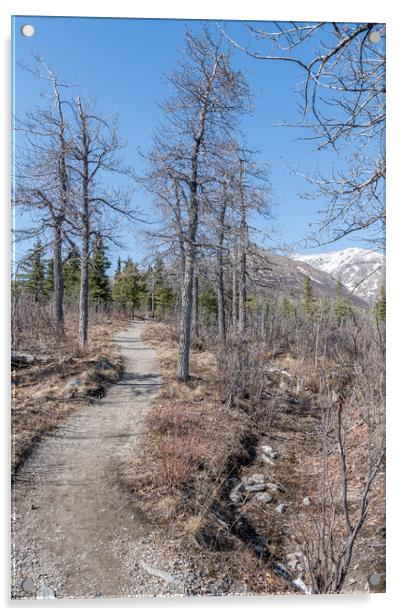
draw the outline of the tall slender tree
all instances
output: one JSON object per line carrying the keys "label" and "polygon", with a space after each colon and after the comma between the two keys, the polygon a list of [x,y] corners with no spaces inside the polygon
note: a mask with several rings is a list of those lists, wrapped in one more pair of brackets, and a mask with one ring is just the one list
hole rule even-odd
{"label": "tall slender tree", "polygon": [[64,290],[62,266],[62,243],[66,218],[70,210],[70,184],[67,161],[70,151],[69,124],[66,114],[67,102],[62,95],[67,85],[46,64],[42,58],[35,56],[35,67],[31,71],[36,77],[46,82],[48,86],[47,98],[51,99],[50,103],[32,112],[28,112],[24,118],[17,118],[15,122],[17,149],[15,168],[16,186],[12,202],[29,213],[33,222],[32,226],[24,225],[24,228],[14,230],[16,239],[32,238],[50,231],[52,236],[53,268],[54,287],[53,292],[53,309],[56,328],[59,335],[64,334],[64,319],[63,304]]}
{"label": "tall slender tree", "polygon": [[202,212],[202,197],[200,193],[208,175],[211,162],[217,155],[220,142],[232,132],[239,116],[249,109],[249,90],[242,74],[230,67],[230,54],[222,45],[222,40],[214,41],[208,31],[199,37],[187,32],[183,57],[169,79],[174,94],[163,106],[167,124],[154,138],[154,147],[149,157],[152,167],[152,178],[168,178],[176,188],[181,210],[182,236],[184,251],[184,269],[181,293],[181,307],[179,352],[177,368],[178,380],[186,381],[189,377],[189,365],[193,303],[194,275],[198,251],[199,229]]}
{"label": "tall slender tree", "polygon": [[[95,250],[100,247],[101,237],[111,235],[117,219],[125,217],[133,218],[135,214],[129,209],[130,195],[127,190],[107,188],[106,181],[111,173],[128,173],[118,155],[124,145],[118,136],[116,118],[107,120],[88,103],[86,103],[79,96],[74,103],[74,139],[71,160],[71,173],[75,180],[75,217],[70,223],[74,233],[80,237],[81,284],[80,288],[78,338],[81,349],[86,345],[88,336],[89,301],[90,295],[90,246],[91,238],[95,237]],[[110,296],[107,285],[102,288],[96,296],[91,292],[91,298],[98,302]],[[98,255],[101,262],[104,256]],[[96,276],[92,268],[92,277]],[[112,219],[107,223],[107,217]]]}

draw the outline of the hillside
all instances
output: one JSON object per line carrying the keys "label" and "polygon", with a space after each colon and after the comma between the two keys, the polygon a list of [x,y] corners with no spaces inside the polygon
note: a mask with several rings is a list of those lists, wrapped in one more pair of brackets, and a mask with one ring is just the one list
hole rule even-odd
{"label": "hillside", "polygon": [[[250,258],[250,286],[253,292],[271,297],[285,297],[296,300],[300,299],[303,292],[304,283],[307,276],[311,277],[313,288],[313,292],[316,297],[327,298],[335,296],[338,277],[334,277],[328,272],[324,271],[315,264],[275,254],[260,248],[255,248],[254,253]],[[364,305],[364,297],[354,295],[350,298],[355,304]],[[345,288],[341,290],[341,294],[350,297],[349,289],[345,284]]]}
{"label": "hillside", "polygon": [[349,292],[370,303],[376,299],[381,285],[385,276],[385,256],[375,251],[354,247],[346,249],[317,254],[296,254],[291,257],[296,261],[301,261],[318,270],[327,274],[335,281],[339,280]]}

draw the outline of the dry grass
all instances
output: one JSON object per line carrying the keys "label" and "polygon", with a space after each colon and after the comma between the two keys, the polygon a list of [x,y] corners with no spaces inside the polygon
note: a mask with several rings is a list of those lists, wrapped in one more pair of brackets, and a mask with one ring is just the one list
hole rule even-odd
{"label": "dry grass", "polygon": [[159,356],[164,383],[147,417],[142,460],[136,460],[129,471],[132,488],[141,499],[142,507],[155,523],[169,530],[169,534],[176,537],[179,550],[197,556],[198,566],[213,579],[226,574],[252,592],[277,594],[289,591],[289,586],[268,571],[266,565],[254,556],[247,545],[232,532],[231,523],[225,524],[214,511],[221,505],[228,478],[244,464],[248,465],[250,453],[248,442],[254,438],[255,423],[240,409],[231,408],[219,398],[219,376],[215,356],[208,351],[193,348],[190,367],[191,378],[188,384],[178,383],[175,377],[177,351],[173,333],[165,323],[149,323],[144,333],[145,338],[153,345]]}
{"label": "dry grass", "polygon": [[[114,319],[109,316],[98,314],[91,324],[88,348],[84,353],[78,349],[75,340],[77,320],[75,314],[68,314],[66,320],[66,334],[64,340],[50,346],[43,347],[37,344],[38,336],[35,337],[34,353],[28,364],[12,371],[12,469],[14,473],[40,439],[42,435],[57,427],[62,419],[68,416],[78,405],[103,396],[106,386],[118,380],[122,369],[121,358],[111,342],[111,337],[115,331],[127,324],[120,319]],[[29,340],[25,335],[24,342],[24,352],[30,351]]]}
{"label": "dry grass", "polygon": [[[280,368],[290,374],[288,394],[299,401],[293,405],[285,400],[277,376],[268,374],[270,397],[259,407],[254,405],[252,400],[239,400],[240,408],[230,408],[218,397],[221,390],[216,358],[212,353],[195,348],[192,352],[190,371],[192,378],[188,384],[178,383],[175,378],[177,345],[173,332],[163,323],[149,323],[144,334],[159,354],[164,383],[147,418],[143,458],[133,463],[128,484],[142,497],[142,505],[155,522],[177,538],[179,550],[196,556],[200,567],[213,577],[216,569],[245,584],[249,592],[279,594],[289,591],[289,586],[270,571],[266,564],[258,560],[244,541],[237,536],[236,528],[244,517],[258,533],[269,539],[269,551],[272,559],[287,564],[287,554],[300,550],[304,532],[320,520],[321,513],[322,457],[319,432],[320,420],[320,377],[311,359],[295,359],[290,353],[267,356],[265,365]],[[380,478],[374,486],[370,519],[358,543],[350,577],[357,580],[349,587],[349,577],[344,592],[363,591],[368,572],[382,571],[383,553],[377,527],[383,525],[384,486]],[[285,486],[286,492],[273,494],[274,501],[267,507],[250,497],[234,509],[227,500],[227,481],[233,472],[239,477],[262,472],[267,481]],[[348,434],[348,450],[350,466],[350,494],[352,499],[359,485],[359,463],[365,456],[366,430],[356,407],[350,414],[350,430]],[[343,377],[333,360],[326,360],[320,366],[327,379],[328,386],[334,389]],[[262,444],[270,444],[280,455],[274,466],[268,466],[262,462]],[[330,461],[331,480],[337,484],[336,450]],[[290,507],[286,514],[278,514],[274,508],[281,502],[289,503]],[[257,445],[254,458],[248,450],[247,440],[256,437]],[[295,386],[301,377],[305,385],[305,393],[299,398]],[[308,508],[301,503],[307,494],[312,500]]]}

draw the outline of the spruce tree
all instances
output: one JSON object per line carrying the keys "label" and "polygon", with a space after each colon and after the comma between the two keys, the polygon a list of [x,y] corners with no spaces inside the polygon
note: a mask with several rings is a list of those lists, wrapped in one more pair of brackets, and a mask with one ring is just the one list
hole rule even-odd
{"label": "spruce tree", "polygon": [[282,301],[281,311],[283,315],[286,319],[288,319],[292,318],[295,314],[295,308],[288,298],[284,297]]}
{"label": "spruce tree", "polygon": [[217,294],[212,284],[206,281],[202,284],[199,296],[199,303],[200,307],[204,309],[207,314],[210,315],[217,316],[218,312],[218,301]]}
{"label": "spruce tree", "polygon": [[44,292],[46,297],[52,297],[54,293],[54,259],[50,259],[45,262],[44,285]]}
{"label": "spruce tree", "polygon": [[153,268],[152,276],[154,289],[154,308],[158,315],[162,314],[173,307],[175,300],[175,295],[167,280],[167,275],[162,258],[158,257]]}
{"label": "spruce tree", "polygon": [[19,266],[19,270],[17,276],[17,286],[22,289],[33,295],[36,303],[45,296],[45,280],[43,259],[44,247],[39,239],[34,245],[33,249],[29,250],[26,256]]}
{"label": "spruce tree", "polygon": [[141,293],[143,293],[144,287],[144,283],[143,278],[138,270],[137,266],[133,262],[131,258],[128,258],[125,262],[122,271],[115,278],[112,294],[113,300],[122,308],[129,311],[132,319],[133,318],[135,309],[139,307],[141,303]]}
{"label": "spruce tree", "polygon": [[342,294],[343,284],[338,280],[336,285],[335,300],[335,305],[334,310],[335,316],[339,325],[345,322],[348,316],[352,314],[353,309],[347,297],[343,297]]}
{"label": "spruce tree", "polygon": [[79,297],[80,289],[80,256],[78,250],[74,247],[69,252],[63,264],[64,290],[65,296],[72,299],[76,299]]}
{"label": "spruce tree", "polygon": [[302,307],[303,311],[306,316],[311,316],[313,312],[314,305],[314,301],[312,284],[312,280],[310,276],[306,276],[305,278],[303,290],[303,296]]}
{"label": "spruce tree", "polygon": [[90,300],[98,306],[103,302],[111,301],[111,292],[109,279],[106,273],[111,264],[106,255],[106,249],[102,237],[98,234],[97,234],[94,241],[89,271],[89,290]]}

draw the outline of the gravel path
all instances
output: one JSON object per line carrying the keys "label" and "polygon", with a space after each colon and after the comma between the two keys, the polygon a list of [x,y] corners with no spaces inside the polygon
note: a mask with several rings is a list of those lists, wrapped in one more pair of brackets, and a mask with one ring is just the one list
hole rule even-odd
{"label": "gravel path", "polygon": [[160,383],[160,376],[155,352],[141,338],[143,323],[134,321],[129,329],[116,335],[114,342],[120,345],[125,367],[125,371],[120,381],[109,389],[107,396],[100,402],[83,408],[75,413],[54,432],[46,436],[20,470],[13,487],[13,527],[12,594],[13,598],[94,597],[150,596],[183,593],[182,581],[161,567],[151,525],[141,513],[133,498],[120,487],[116,479],[119,466],[125,459],[135,456],[143,418]]}

